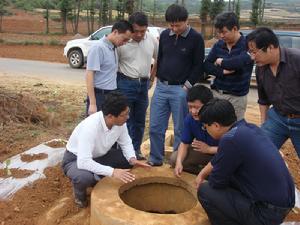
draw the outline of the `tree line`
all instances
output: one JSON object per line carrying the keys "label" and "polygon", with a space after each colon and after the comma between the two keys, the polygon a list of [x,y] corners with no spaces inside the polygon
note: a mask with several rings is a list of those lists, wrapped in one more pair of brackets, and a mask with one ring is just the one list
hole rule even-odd
{"label": "tree line", "polygon": [[[153,24],[157,15],[162,14],[169,3],[164,1],[152,0],[30,0],[0,0],[0,33],[2,30],[2,18],[9,13],[9,6],[13,6],[27,10],[32,10],[36,8],[40,8],[44,9],[44,16],[46,23],[45,32],[49,34],[49,21],[51,16],[50,13],[53,9],[59,10],[60,14],[61,28],[61,32],[64,34],[68,33],[67,26],[67,22],[70,21],[72,25],[72,33],[78,33],[78,26],[80,17],[84,17],[87,23],[88,32],[91,33],[95,30],[95,25],[100,26],[111,24],[114,20],[123,19],[135,11],[140,10],[146,12],[152,20]],[[209,21],[213,21],[217,14],[223,11],[234,11],[239,17],[240,13],[240,0],[230,0],[226,2],[223,0],[201,0],[201,4],[199,14],[202,24],[205,24]],[[252,0],[252,12],[250,18],[254,25],[261,23],[263,19],[265,3],[265,0]],[[175,0],[174,3],[186,5],[186,0]]]}

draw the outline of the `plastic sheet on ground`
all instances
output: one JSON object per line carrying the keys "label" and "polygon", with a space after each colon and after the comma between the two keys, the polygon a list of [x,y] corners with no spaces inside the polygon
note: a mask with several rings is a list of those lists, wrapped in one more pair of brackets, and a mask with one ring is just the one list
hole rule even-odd
{"label": "plastic sheet on ground", "polygon": [[[65,148],[53,148],[48,146],[44,144],[41,144],[35,147],[34,147],[29,150],[22,153],[14,156],[10,158],[10,163],[8,166],[9,169],[14,169],[12,168],[23,170],[32,170],[34,171],[30,176],[23,178],[12,178],[14,177],[2,178],[0,176],[0,200],[5,200],[11,198],[17,191],[25,186],[29,185],[38,179],[45,178],[44,171],[45,168],[54,166],[61,162],[64,154]],[[31,162],[23,162],[21,159],[21,154],[29,154],[27,155],[39,154],[40,153],[44,153],[48,155],[48,157],[44,159],[39,160],[35,160]],[[4,163],[0,164],[0,169],[4,169],[6,165],[5,161]]]}

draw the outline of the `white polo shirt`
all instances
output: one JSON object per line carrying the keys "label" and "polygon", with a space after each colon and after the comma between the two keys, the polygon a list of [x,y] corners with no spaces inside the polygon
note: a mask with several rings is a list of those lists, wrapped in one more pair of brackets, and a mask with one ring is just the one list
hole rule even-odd
{"label": "white polo shirt", "polygon": [[117,48],[118,58],[119,62],[118,67],[118,71],[129,77],[134,78],[149,78],[150,74],[152,58],[155,60],[157,59],[158,49],[158,40],[147,31],[144,37],[140,42],[137,42],[132,39],[126,44]]}
{"label": "white polo shirt", "polygon": [[77,165],[79,169],[90,171],[98,175],[112,176],[113,172],[113,168],[109,166],[102,165],[92,159],[105,155],[109,151],[116,141],[120,145],[123,154],[125,158],[129,161],[131,157],[136,157],[135,154],[131,139],[128,134],[126,123],[121,126],[114,126],[110,129],[107,128],[102,111],[100,111],[91,115],[77,125],[77,126],[72,133],[66,146],[67,150],[77,155]]}

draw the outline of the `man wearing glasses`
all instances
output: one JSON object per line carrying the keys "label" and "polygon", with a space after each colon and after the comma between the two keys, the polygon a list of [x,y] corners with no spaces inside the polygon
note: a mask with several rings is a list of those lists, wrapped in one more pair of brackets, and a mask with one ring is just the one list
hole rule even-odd
{"label": "man wearing glasses", "polygon": [[146,159],[142,154],[140,148],[143,137],[145,125],[146,112],[148,105],[148,89],[151,81],[152,84],[154,78],[151,72],[151,65],[152,59],[157,59],[158,44],[158,40],[148,32],[147,33],[148,21],[147,16],[141,12],[135,12],[128,18],[133,27],[132,39],[127,44],[117,48],[117,50],[119,61],[117,83],[118,90],[128,97],[130,112],[129,118],[127,122],[128,131],[133,143],[137,159],[142,160]]}
{"label": "man wearing glasses", "polygon": [[256,63],[256,79],[258,87],[258,100],[261,116],[262,128],[271,139],[278,149],[282,146],[287,139],[290,138],[296,150],[299,158],[300,156],[300,64],[300,51],[297,49],[291,49],[280,47],[279,42],[277,37],[271,29],[265,27],[261,27],[250,33],[247,37],[247,41],[250,55]]}
{"label": "man wearing glasses", "polygon": [[[102,106],[102,110],[91,115],[77,125],[70,137],[67,144],[66,149],[62,163],[62,167],[65,175],[69,177],[72,183],[75,201],[76,205],[81,208],[88,207],[86,188],[93,187],[99,180],[105,176],[116,178],[126,183],[133,181],[136,177],[128,170],[133,166],[149,167],[148,164],[141,162],[136,159],[135,153],[125,124],[129,115],[129,109],[126,97],[117,92],[110,92],[104,96],[104,100]],[[113,144],[117,142],[120,148],[115,148]]]}
{"label": "man wearing glasses", "polygon": [[211,86],[214,97],[228,100],[233,104],[238,120],[244,119],[247,103],[247,95],[249,91],[251,75],[253,67],[253,63],[250,56],[247,53],[246,39],[239,31],[240,26],[237,16],[232,12],[227,12],[217,15],[215,22],[215,27],[220,39],[213,47],[210,52],[205,61],[205,69],[206,73],[215,76],[215,78]]}

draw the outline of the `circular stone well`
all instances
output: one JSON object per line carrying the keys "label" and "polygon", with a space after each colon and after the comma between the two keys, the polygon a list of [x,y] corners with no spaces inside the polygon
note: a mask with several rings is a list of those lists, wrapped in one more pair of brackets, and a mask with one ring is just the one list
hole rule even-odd
{"label": "circular stone well", "polygon": [[162,167],[153,167],[150,169],[136,168],[131,171],[136,175],[136,181],[125,184],[116,179],[108,178],[102,179],[94,188],[91,195],[91,214],[90,225],[140,225],[144,224],[149,225],[202,225],[210,225],[208,219],[197,199],[196,192],[194,185],[195,176],[185,173],[179,178],[174,177],[172,168]]}

